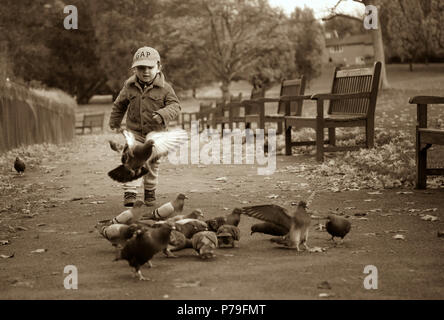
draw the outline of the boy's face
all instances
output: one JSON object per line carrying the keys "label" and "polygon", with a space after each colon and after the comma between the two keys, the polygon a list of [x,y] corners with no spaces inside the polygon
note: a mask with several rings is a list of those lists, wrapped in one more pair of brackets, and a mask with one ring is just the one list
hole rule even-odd
{"label": "boy's face", "polygon": [[136,76],[142,81],[144,82],[148,82],[152,81],[160,70],[158,64],[153,65],[155,66],[137,66],[135,69]]}

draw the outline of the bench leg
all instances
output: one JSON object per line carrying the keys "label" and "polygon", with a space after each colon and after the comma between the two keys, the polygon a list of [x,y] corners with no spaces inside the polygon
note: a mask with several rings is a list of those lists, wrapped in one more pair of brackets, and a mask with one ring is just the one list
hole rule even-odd
{"label": "bench leg", "polygon": [[288,155],[292,155],[292,148],[291,144],[292,142],[291,137],[292,127],[290,126],[286,128],[285,135],[285,154]]}
{"label": "bench leg", "polygon": [[374,146],[374,122],[372,121],[367,120],[366,127],[366,140],[367,148],[373,148]]}
{"label": "bench leg", "polygon": [[328,131],[329,143],[331,146],[335,146],[336,145],[336,141],[335,128],[328,128]]}
{"label": "bench leg", "polygon": [[427,181],[426,169],[427,167],[427,148],[425,148],[421,149],[421,144],[420,135],[418,131],[416,134],[416,160],[417,166],[416,187],[418,189],[426,189]]}

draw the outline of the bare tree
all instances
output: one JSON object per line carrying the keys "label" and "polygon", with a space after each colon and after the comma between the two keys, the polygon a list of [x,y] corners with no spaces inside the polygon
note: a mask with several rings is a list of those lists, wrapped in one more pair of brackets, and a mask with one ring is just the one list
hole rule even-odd
{"label": "bare tree", "polygon": [[[385,61],[385,57],[382,36],[382,30],[380,26],[380,22],[378,18],[378,28],[370,30],[372,37],[375,56],[375,60],[381,61],[382,65],[381,72],[381,86],[385,89],[389,88],[389,85],[386,73]],[[338,6],[344,0],[339,0],[336,4],[331,10],[331,14],[327,17],[323,18],[324,22],[330,20],[336,17],[340,17],[352,19],[359,21],[363,24],[363,18],[341,13],[336,12]],[[365,6],[369,5],[373,5],[377,7],[379,12],[380,7],[377,0],[352,0],[356,2],[363,4]]]}

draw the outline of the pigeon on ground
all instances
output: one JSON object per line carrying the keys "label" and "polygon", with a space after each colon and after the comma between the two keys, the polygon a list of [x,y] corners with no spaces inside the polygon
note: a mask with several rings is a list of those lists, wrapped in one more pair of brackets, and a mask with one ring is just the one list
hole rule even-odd
{"label": "pigeon on ground", "polygon": [[251,235],[256,232],[275,236],[283,236],[287,234],[288,234],[289,230],[288,228],[275,224],[268,222],[265,222],[261,223],[255,224],[251,226]]}
{"label": "pigeon on ground", "polygon": [[175,225],[178,231],[182,232],[186,237],[186,238],[191,239],[194,234],[201,231],[207,231],[208,229],[208,225],[203,221],[196,219],[191,219],[187,218],[189,219],[184,219],[176,221]]}
{"label": "pigeon on ground", "polygon": [[240,239],[240,231],[238,227],[231,225],[226,224],[221,226],[220,226],[216,233],[218,239],[219,247],[235,247],[237,243]]}
{"label": "pigeon on ground", "polygon": [[98,229],[99,233],[106,239],[114,246],[123,246],[127,240],[131,238],[132,236],[140,227],[135,224],[130,225],[122,224],[113,224],[106,226],[99,226]]}
{"label": "pigeon on ground", "polygon": [[168,248],[170,252],[174,251],[178,251],[183,249],[186,248],[192,248],[192,244],[191,240],[186,237],[183,233],[177,230],[172,230],[169,243]]}
{"label": "pigeon on ground", "polygon": [[330,214],[327,217],[328,221],[325,226],[328,233],[332,236],[331,240],[334,241],[334,237],[340,237],[342,242],[344,237],[348,234],[351,228],[351,224],[350,221],[342,217],[336,215]]}
{"label": "pigeon on ground", "polygon": [[238,208],[234,208],[231,214],[227,215],[226,217],[227,221],[226,224],[236,226],[236,227],[239,225],[240,221],[240,217],[242,213],[242,209]]}
{"label": "pigeon on ground", "polygon": [[218,246],[218,239],[215,232],[209,231],[202,231],[193,235],[192,240],[191,238],[193,248],[195,249],[199,256],[203,259],[209,259],[215,257],[214,251]]}
{"label": "pigeon on ground", "polygon": [[176,221],[186,219],[202,219],[204,215],[201,209],[195,209],[190,213],[186,215],[177,215],[170,218],[168,220],[172,221]]}
{"label": "pigeon on ground", "polygon": [[26,166],[23,160],[22,160],[17,156],[15,161],[14,162],[14,167],[17,172],[21,175],[24,173]]}
{"label": "pigeon on ground", "polygon": [[127,130],[122,130],[126,140],[126,145],[122,152],[122,156],[121,159],[122,163],[123,164],[108,172],[108,175],[114,180],[123,183],[135,180],[146,174],[148,170],[145,166],[146,162],[156,160],[163,156],[167,156],[168,152],[177,150],[182,144],[188,140],[188,133],[184,129],[169,131],[161,132],[152,132],[148,134],[144,143],[137,143],[133,133]]}
{"label": "pigeon on ground", "polygon": [[137,200],[132,208],[129,209],[124,211],[111,220],[113,224],[126,224],[128,225],[131,224],[138,222],[145,210],[144,206],[144,202],[140,200]]}
{"label": "pigeon on ground", "polygon": [[217,232],[217,231],[219,228],[221,226],[227,223],[227,217],[221,216],[219,217],[218,217],[211,219],[205,221],[208,226],[208,230],[210,231]]}
{"label": "pigeon on ground", "polygon": [[276,225],[280,228],[288,228],[289,231],[285,238],[275,242],[285,245],[290,248],[299,250],[300,252],[299,245],[303,243],[307,250],[310,250],[307,244],[309,228],[311,221],[310,216],[306,210],[306,204],[304,201],[300,201],[297,208],[290,217],[286,209],[276,205],[262,205],[246,207],[242,208],[242,213],[247,215]]}
{"label": "pigeon on ground", "polygon": [[118,249],[123,247],[125,245],[126,241],[130,239],[137,230],[142,229],[138,225],[132,224],[133,225],[119,224],[112,224],[110,225],[98,225],[97,227],[99,234],[109,241],[112,245],[112,246],[116,248],[116,255],[118,255]]}
{"label": "pigeon on ground", "polygon": [[122,146],[122,145],[115,142],[111,140],[108,140],[109,143],[112,150],[118,152],[118,153],[122,152],[123,148],[124,150],[124,146]]}
{"label": "pigeon on ground", "polygon": [[147,215],[143,216],[149,218],[147,219],[163,220],[167,219],[180,213],[183,211],[184,204],[184,200],[189,198],[187,196],[181,193],[172,201],[166,203],[157,208]]}
{"label": "pigeon on ground", "polygon": [[141,229],[137,230],[132,238],[128,240],[121,251],[119,256],[116,260],[124,259],[128,261],[129,265],[135,269],[135,274],[139,275],[139,280],[151,280],[144,277],[140,269],[144,264],[148,262],[150,267],[152,267],[151,260],[155,254],[161,251],[166,251],[170,238],[171,231],[175,229],[174,227],[167,223],[166,223],[161,226],[162,227],[145,230]]}

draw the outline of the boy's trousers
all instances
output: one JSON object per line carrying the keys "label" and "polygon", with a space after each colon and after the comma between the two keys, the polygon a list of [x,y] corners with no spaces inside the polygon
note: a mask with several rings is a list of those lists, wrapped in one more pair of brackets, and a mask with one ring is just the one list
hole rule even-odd
{"label": "boy's trousers", "polygon": [[[138,179],[124,184],[123,186],[124,192],[128,192],[137,193],[137,188],[143,184],[144,190],[155,190],[157,186],[158,182],[158,176],[159,159],[148,159],[147,164],[148,173],[142,177]],[[133,131],[131,131],[134,135],[137,142],[144,143],[146,138],[142,136]]]}

